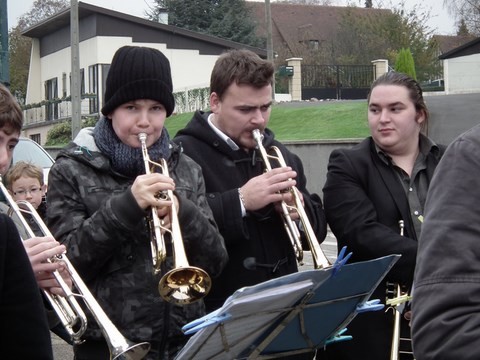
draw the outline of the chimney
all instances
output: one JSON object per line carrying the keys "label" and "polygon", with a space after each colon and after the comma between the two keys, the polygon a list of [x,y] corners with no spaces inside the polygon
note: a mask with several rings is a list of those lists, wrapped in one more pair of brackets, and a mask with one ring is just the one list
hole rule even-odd
{"label": "chimney", "polygon": [[162,24],[168,25],[168,9],[162,8],[160,10],[159,8],[158,18],[158,22]]}

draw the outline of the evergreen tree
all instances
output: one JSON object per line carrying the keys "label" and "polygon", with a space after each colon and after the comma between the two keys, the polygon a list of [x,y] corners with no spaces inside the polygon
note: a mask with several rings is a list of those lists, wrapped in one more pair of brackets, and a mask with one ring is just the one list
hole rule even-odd
{"label": "evergreen tree", "polygon": [[255,25],[252,19],[249,8],[245,5],[245,0],[155,0],[155,4],[150,12],[145,15],[151,20],[158,20],[161,12],[167,10],[169,18],[169,24],[193,31],[220,37],[229,40],[253,46],[263,46],[264,40],[258,38],[255,33]]}
{"label": "evergreen tree", "polygon": [[458,26],[457,32],[457,36],[467,36],[471,35],[466,24],[464,19],[461,19],[461,20]]}
{"label": "evergreen tree", "polygon": [[405,49],[406,48],[402,48],[399,52],[396,59],[395,66],[395,71],[407,74],[411,77],[416,80],[416,74],[414,60],[411,52],[409,48]]}

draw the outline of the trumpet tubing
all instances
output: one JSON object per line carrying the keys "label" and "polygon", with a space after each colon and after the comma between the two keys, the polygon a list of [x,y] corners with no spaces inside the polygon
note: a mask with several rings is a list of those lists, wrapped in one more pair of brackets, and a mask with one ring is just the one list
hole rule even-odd
{"label": "trumpet tubing", "polygon": [[[290,210],[294,210],[298,213],[305,237],[308,243],[314,263],[314,269],[321,269],[331,266],[331,264],[321,248],[315,234],[302,203],[299,191],[295,186],[289,189],[294,201],[294,205],[288,205],[285,201],[281,201],[282,215],[284,226],[292,244],[299,266],[303,265],[303,252],[301,240],[301,234],[298,226],[295,221],[291,218]],[[266,171],[272,171],[272,160],[277,161],[280,167],[286,167],[287,165],[278,147],[272,146],[269,150],[274,154],[269,154],[262,144],[263,136],[257,128],[251,132],[260,152],[265,165]]]}
{"label": "trumpet tubing", "polygon": [[[152,206],[150,225],[151,231],[152,256],[155,274],[161,271],[161,263],[166,259],[165,240],[162,231],[170,233],[172,245],[174,261],[174,268],[169,271],[162,276],[158,286],[159,292],[162,298],[167,301],[178,305],[189,304],[199,300],[206,296],[210,290],[211,286],[211,277],[202,269],[189,265],[184,247],[181,231],[177,215],[177,210],[172,190],[168,190],[159,194],[163,199],[171,201],[171,206],[169,211],[170,221],[170,228],[162,227],[162,222],[158,216],[156,207]],[[151,160],[148,154],[146,142],[148,136],[144,133],[139,133],[138,137],[142,147],[142,152],[146,174],[155,173],[155,169],[159,169],[163,175],[169,176],[168,165],[165,159],[160,159],[160,164]],[[154,231],[151,230],[153,225]]]}
{"label": "trumpet tubing", "polygon": [[[402,354],[410,354],[413,360],[413,351],[402,350],[400,347],[402,342],[404,343],[408,342],[411,346],[411,338],[401,338],[401,310],[406,302],[410,301],[411,297],[406,291],[402,291],[401,285],[397,283],[391,283],[387,282],[387,297],[386,304],[391,306],[387,310],[391,308],[394,313],[393,330],[391,346],[390,360],[398,360],[401,353]],[[399,232],[401,236],[404,236],[404,232],[405,224],[404,220],[399,220]]]}
{"label": "trumpet tubing", "polygon": [[[76,298],[81,298],[93,316],[100,328],[109,347],[111,359],[121,359],[138,360],[143,359],[150,349],[150,344],[146,342],[136,344],[124,338],[105,313],[91,293],[66,256],[58,255],[46,260],[50,262],[57,262],[62,261],[70,275],[73,283],[78,292],[74,294],[68,285],[67,285],[58,271],[54,271],[53,274],[66,296],[53,295],[47,291],[43,291],[63,325],[72,338],[73,341],[78,344],[82,342],[81,338],[87,328],[87,318],[82,308]],[[26,232],[29,238],[35,237],[35,233],[23,215],[28,214],[32,217],[44,236],[53,237],[49,230],[32,205],[26,201],[15,202],[3,184],[1,176],[0,177],[0,189],[10,206],[10,215],[15,214]]]}

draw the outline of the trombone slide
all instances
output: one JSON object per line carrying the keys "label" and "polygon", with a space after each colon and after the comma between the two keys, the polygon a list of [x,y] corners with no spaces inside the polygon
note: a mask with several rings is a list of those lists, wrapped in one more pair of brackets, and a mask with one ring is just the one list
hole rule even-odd
{"label": "trombone slide", "polygon": [[[57,255],[47,261],[52,262],[63,261],[70,275],[73,283],[79,293],[73,293],[58,271],[54,271],[53,274],[66,296],[60,296],[51,294],[47,291],[43,291],[64,326],[76,344],[82,343],[81,337],[87,329],[87,318],[76,298],[82,299],[96,321],[100,328],[109,348],[111,359],[117,359],[140,360],[144,358],[150,349],[150,343],[144,342],[135,344],[124,337],[114,325],[105,313],[91,293],[66,256]],[[0,175],[0,188],[11,208],[12,212],[16,215],[30,238],[35,237],[35,233],[28,223],[23,214],[27,214],[31,215],[39,227],[44,236],[53,237],[46,225],[36,211],[32,204],[27,201],[23,201],[15,202],[3,184]]]}

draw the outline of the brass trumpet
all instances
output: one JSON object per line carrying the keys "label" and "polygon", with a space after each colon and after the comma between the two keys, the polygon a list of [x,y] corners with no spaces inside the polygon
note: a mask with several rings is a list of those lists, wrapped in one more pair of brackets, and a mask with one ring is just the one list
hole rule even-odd
{"label": "brass trumpet", "polygon": [[[301,242],[301,236],[299,228],[297,224],[291,217],[290,210],[296,211],[299,215],[299,218],[302,225],[305,236],[311,251],[315,269],[321,269],[331,266],[331,264],[321,248],[308,218],[300,197],[299,190],[295,187],[289,188],[294,200],[294,205],[289,205],[282,201],[281,203],[282,213],[285,229],[291,241],[299,265],[303,266],[303,250]],[[268,150],[272,153],[270,155],[262,144],[263,136],[258,128],[252,131],[253,137],[261,154],[263,160],[267,171],[271,171],[272,167],[271,160],[276,161],[280,167],[286,167],[287,165],[278,147],[273,146]]]}
{"label": "brass trumpet", "polygon": [[[158,286],[159,292],[163,299],[169,302],[180,305],[192,303],[201,299],[209,293],[211,286],[211,278],[204,270],[197,267],[189,266],[185,251],[178,219],[174,196],[172,190],[160,192],[157,196],[162,199],[171,201],[170,214],[170,228],[165,227],[158,216],[156,207],[152,206],[149,222],[151,233],[151,242],[153,266],[153,272],[156,274],[161,271],[161,263],[165,260],[166,256],[165,240],[162,232],[170,233],[171,237],[174,260],[174,268],[162,276]],[[164,175],[169,176],[168,165],[165,159],[161,159],[159,163],[150,160],[148,153],[146,144],[147,136],[145,133],[141,133],[137,135],[141,144],[146,174],[150,174],[158,170]]]}
{"label": "brass trumpet", "polygon": [[[398,360],[400,354],[409,354],[413,357],[413,352],[411,351],[400,350],[400,346],[401,342],[411,342],[411,339],[401,337],[401,313],[405,303],[411,300],[411,296],[409,296],[408,292],[403,291],[402,287],[397,283],[393,283],[387,282],[387,296],[386,305],[389,305],[386,311],[390,309],[394,312],[394,316],[393,333],[392,338],[390,360]],[[404,220],[399,220],[400,235],[404,236]]]}
{"label": "brass trumpet", "polygon": [[[127,339],[121,334],[108,317],[95,299],[66,256],[58,255],[48,260],[50,262],[57,262],[62,261],[65,265],[72,279],[72,281],[78,293],[73,293],[58,271],[53,272],[54,277],[59,284],[66,296],[61,296],[52,294],[47,291],[43,291],[45,295],[72,339],[74,343],[79,344],[83,342],[81,338],[87,328],[87,318],[76,298],[77,297],[82,299],[98,324],[106,340],[110,353],[110,359],[121,359],[138,360],[143,359],[150,349],[150,343],[144,342],[135,344]],[[15,202],[3,184],[0,175],[0,188],[10,206],[9,217],[15,214],[30,239],[36,235],[25,218],[24,214],[30,215],[38,225],[44,236],[48,236],[53,237],[45,224],[33,206],[27,201],[21,201]],[[21,226],[16,222],[17,227]]]}

